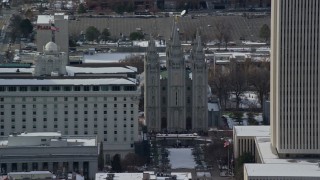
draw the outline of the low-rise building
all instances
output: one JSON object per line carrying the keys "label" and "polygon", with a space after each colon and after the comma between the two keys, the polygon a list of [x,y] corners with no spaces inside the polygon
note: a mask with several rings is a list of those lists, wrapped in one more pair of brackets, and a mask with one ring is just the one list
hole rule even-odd
{"label": "low-rise building", "polygon": [[98,144],[96,136],[64,136],[59,132],[44,132],[30,133],[24,132],[26,133],[15,133],[6,137],[2,137],[0,140],[0,165],[2,173],[36,171],[50,171],[58,175],[63,175],[69,172],[77,172],[82,174],[87,178],[93,178],[95,173],[97,172],[98,148]]}

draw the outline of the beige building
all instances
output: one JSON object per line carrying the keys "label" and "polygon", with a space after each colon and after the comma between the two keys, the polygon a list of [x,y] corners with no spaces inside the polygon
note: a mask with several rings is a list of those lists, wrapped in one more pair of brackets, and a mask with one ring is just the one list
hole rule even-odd
{"label": "beige building", "polygon": [[297,0],[293,1],[283,0],[272,0],[271,35],[271,100],[271,115],[272,145],[280,156],[285,157],[302,156],[320,156],[320,89],[319,85],[320,79],[320,71],[319,73],[320,63],[319,59],[320,53],[320,41],[319,36],[320,20],[319,16],[320,10],[320,0]]}

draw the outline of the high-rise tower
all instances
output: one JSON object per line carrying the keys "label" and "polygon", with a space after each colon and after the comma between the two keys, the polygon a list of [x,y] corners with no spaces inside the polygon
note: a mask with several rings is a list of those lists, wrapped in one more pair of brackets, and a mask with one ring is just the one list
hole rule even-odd
{"label": "high-rise tower", "polygon": [[152,38],[149,42],[149,46],[145,57],[145,64],[144,68],[145,76],[145,85],[144,83],[145,89],[144,94],[145,117],[148,121],[148,124],[149,130],[156,130],[156,131],[160,130],[160,71],[159,56],[156,49],[154,40]]}
{"label": "high-rise tower", "polygon": [[272,4],[271,31],[271,118],[272,140],[272,145],[277,151],[280,157],[301,156],[307,155],[309,156],[320,155],[320,85],[319,87],[320,76],[319,72],[320,66],[320,0],[273,0]]}

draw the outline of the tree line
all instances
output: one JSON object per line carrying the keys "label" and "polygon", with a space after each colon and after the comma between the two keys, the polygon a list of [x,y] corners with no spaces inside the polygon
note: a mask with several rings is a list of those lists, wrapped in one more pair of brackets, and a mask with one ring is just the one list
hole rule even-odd
{"label": "tree line", "polygon": [[209,84],[212,88],[213,92],[219,99],[222,108],[226,109],[231,95],[234,95],[235,97],[236,108],[239,109],[240,107],[241,98],[246,91],[254,91],[257,95],[262,109],[264,98],[268,97],[269,92],[270,88],[270,63],[266,60],[259,62],[254,62],[246,58],[245,62],[239,62],[235,60],[231,60],[229,64],[225,66],[219,65],[211,66],[209,72]]}

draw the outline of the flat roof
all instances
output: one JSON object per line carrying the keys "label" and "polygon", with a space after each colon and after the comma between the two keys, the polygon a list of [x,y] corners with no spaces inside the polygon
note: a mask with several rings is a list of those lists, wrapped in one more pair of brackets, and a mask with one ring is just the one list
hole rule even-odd
{"label": "flat roof", "polygon": [[[262,163],[271,164],[280,164],[289,165],[293,164],[306,165],[317,165],[317,161],[318,163],[320,160],[320,159],[313,158],[307,159],[309,158],[279,158],[278,155],[277,155],[272,152],[271,145],[271,141],[270,137],[256,137],[255,140],[257,150],[261,159]],[[320,167],[319,170],[320,172]]]}
{"label": "flat roof", "polygon": [[259,177],[263,176],[270,177],[313,177],[320,178],[320,168],[316,165],[311,165],[291,164],[245,164],[245,169],[249,177]]}
{"label": "flat roof", "polygon": [[24,86],[31,85],[135,85],[135,82],[132,81],[128,79],[122,78],[102,78],[98,79],[0,79],[0,85]]}
{"label": "flat roof", "polygon": [[49,22],[54,20],[54,16],[50,15],[38,15],[37,22],[37,24],[49,24]]}
{"label": "flat roof", "polygon": [[[29,132],[31,133],[27,132],[23,132],[25,133],[21,133],[14,136],[29,137],[35,137],[44,136],[42,137],[47,136],[61,136],[61,133],[59,132]],[[14,135],[9,135],[12,136]]]}
{"label": "flat roof", "polygon": [[[109,174],[114,174],[114,180],[142,180],[143,178],[143,173],[146,173],[150,175],[150,179],[157,180],[166,180],[164,179],[169,177],[167,176],[158,176],[152,171],[146,171],[142,173],[97,173],[96,172],[95,180],[103,180],[107,179],[108,175]],[[177,180],[187,180],[192,179],[192,177],[191,172],[173,172],[172,171],[171,176],[175,175],[177,178]]]}
{"label": "flat roof", "polygon": [[248,136],[259,137],[263,136],[268,137],[270,136],[270,126],[234,126],[234,133],[239,137],[244,136],[242,137]]}
{"label": "flat roof", "polygon": [[[112,73],[110,74],[123,73],[135,73],[137,72],[137,68],[136,67],[128,66],[120,67],[122,66],[116,67],[95,67],[75,66],[66,66],[66,71],[68,72],[68,76],[74,76],[74,74],[79,73],[95,74],[96,73],[105,74]],[[0,74],[7,73],[17,73],[17,74],[21,73],[31,73],[34,71],[34,67],[28,68],[22,68],[16,67],[18,68],[0,68]],[[16,72],[19,68],[19,73]]]}
{"label": "flat roof", "polygon": [[219,104],[216,102],[212,103],[208,103],[208,110],[211,111],[219,111],[220,109]]}

